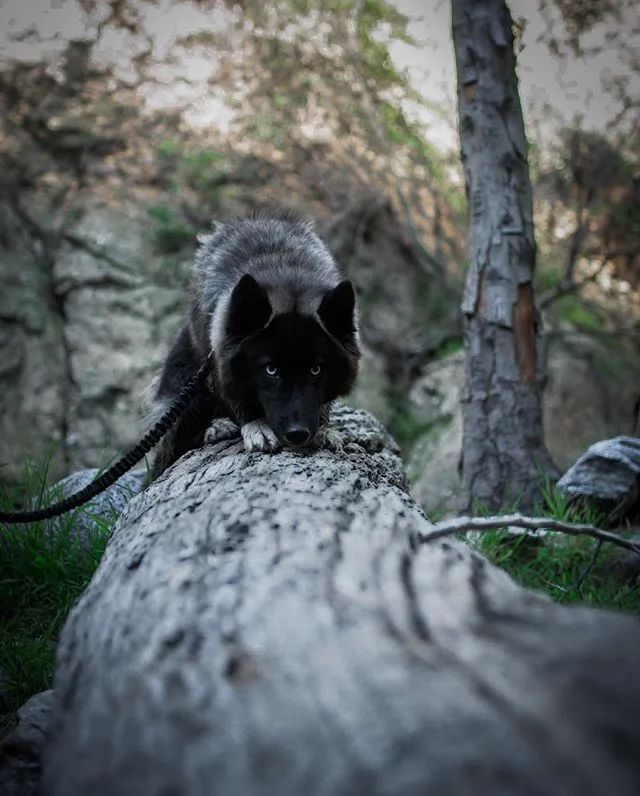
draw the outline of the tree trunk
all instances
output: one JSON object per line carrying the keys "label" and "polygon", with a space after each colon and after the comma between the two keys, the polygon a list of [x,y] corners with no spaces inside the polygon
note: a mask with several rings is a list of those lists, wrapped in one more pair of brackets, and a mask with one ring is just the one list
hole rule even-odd
{"label": "tree trunk", "polygon": [[470,510],[479,502],[494,510],[519,499],[521,507],[529,507],[538,494],[541,476],[555,471],[544,443],[541,398],[544,372],[538,337],[538,325],[533,286],[535,246],[526,140],[517,84],[511,17],[503,0],[452,0],[453,36],[457,66],[460,139],[470,217],[468,270],[462,308],[465,321],[465,339],[467,359],[466,390],[463,399],[464,426],[463,445],[463,501]]}
{"label": "tree trunk", "polygon": [[100,568],[66,624],[57,653],[54,715],[44,762],[44,796],[188,796],[274,794],[456,794],[509,794],[637,794],[640,790],[640,682],[636,674],[640,627],[634,619],[589,610],[564,608],[519,588],[508,577],[458,542],[417,542],[430,525],[405,490],[405,480],[394,445],[367,413],[342,409],[334,417],[349,441],[342,454],[247,454],[230,441],[190,453],[129,504],[115,530]]}

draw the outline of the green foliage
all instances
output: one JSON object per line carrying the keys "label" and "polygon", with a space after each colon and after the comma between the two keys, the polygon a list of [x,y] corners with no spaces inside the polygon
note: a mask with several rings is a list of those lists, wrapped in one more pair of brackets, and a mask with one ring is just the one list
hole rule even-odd
{"label": "green foliage", "polygon": [[[594,564],[594,556],[598,542],[592,538],[551,533],[543,537],[529,533],[518,536],[503,529],[480,534],[466,533],[465,539],[494,564],[504,569],[523,587],[548,593],[554,600],[564,603],[588,603],[594,606],[636,613],[640,613],[640,580],[621,582],[607,567],[618,553],[611,545],[603,545]],[[601,525],[603,517],[589,504],[575,505],[548,480],[542,485],[543,501],[533,510],[536,516],[548,517],[567,522]]]}
{"label": "green foliage", "polygon": [[180,142],[174,139],[166,139],[158,145],[157,150],[160,156],[166,159],[172,159],[179,151],[181,145]]}
{"label": "green foliage", "polygon": [[389,3],[382,0],[364,0],[357,21],[357,32],[364,69],[368,76],[374,79],[379,87],[383,89],[399,86],[406,88],[407,84],[406,79],[395,70],[386,44],[374,37],[381,24],[388,24],[393,38],[412,44],[413,40],[407,33],[408,19]]}
{"label": "green foliage", "polygon": [[[390,51],[390,42],[400,41],[413,45],[417,44],[408,33],[409,18],[387,0],[327,0],[279,0],[267,5],[251,2],[244,7],[244,13],[252,18],[260,33],[254,44],[260,69],[252,75],[255,85],[248,104],[250,111],[243,118],[244,133],[262,142],[268,142],[283,149],[297,139],[296,128],[299,119],[306,119],[309,107],[322,109],[325,123],[340,137],[353,136],[376,154],[398,150],[426,169],[440,182],[446,183],[440,152],[427,141],[420,126],[407,119],[403,107],[404,100],[425,105],[425,99],[412,88],[407,75],[395,67]],[[299,39],[282,36],[282,31],[310,17],[318,20],[318,34],[310,36],[305,32]]]}
{"label": "green foliage", "polygon": [[[74,526],[86,509],[79,509],[54,520],[23,526],[0,526],[0,673],[10,700],[10,715],[3,720],[0,716],[0,735],[8,728],[13,712],[32,695],[51,687],[55,647],[61,627],[75,601],[87,585],[101,558],[115,517],[110,521],[91,516],[95,529],[80,542],[74,533]],[[18,504],[46,505],[61,498],[59,490],[45,490],[47,466],[39,467],[26,463],[21,484],[14,489],[0,488],[0,505],[4,511],[13,511]]]}
{"label": "green foliage", "polygon": [[448,416],[439,417],[434,421],[428,422],[420,419],[411,409],[401,404],[394,416],[392,427],[392,434],[403,450],[409,449],[417,440],[426,436],[435,436],[442,428],[447,426],[452,419]]}
{"label": "green foliage", "polygon": [[182,250],[194,237],[194,231],[178,218],[167,205],[154,205],[148,209],[150,217],[155,220],[154,237],[155,243],[159,252],[165,254],[173,254]]}
{"label": "green foliage", "polygon": [[435,359],[443,359],[462,350],[464,346],[464,340],[460,337],[451,337],[444,340],[440,345],[435,353]]}
{"label": "green foliage", "polygon": [[453,185],[448,180],[444,186],[445,194],[452,212],[460,221],[466,220],[468,211],[466,195],[464,190],[465,189],[459,186]]}
{"label": "green foliage", "polygon": [[413,412],[406,408],[400,408],[394,417],[392,433],[394,437],[400,446],[404,449],[410,446],[420,437],[429,431],[431,425],[420,420]]}
{"label": "green foliage", "polygon": [[600,316],[592,306],[586,304],[584,300],[573,295],[567,295],[558,299],[557,306],[560,317],[567,321],[577,328],[583,331],[595,333],[603,330],[603,322]]}
{"label": "green foliage", "polygon": [[156,205],[149,208],[149,213],[156,223],[154,232],[157,247],[160,253],[170,254],[178,252],[194,239],[195,233],[193,227],[199,227],[200,223],[208,225],[212,215],[220,208],[223,188],[230,182],[229,155],[213,149],[197,149],[185,152],[179,142],[167,138],[157,149],[159,160],[159,171],[168,191],[176,196],[180,203],[179,207],[188,208],[189,224],[185,223],[181,215],[167,205]]}
{"label": "green foliage", "polygon": [[544,293],[558,287],[562,281],[564,276],[564,272],[562,268],[552,265],[545,267],[540,266],[536,270],[536,290]]}
{"label": "green foliage", "polygon": [[[181,159],[181,169],[184,175],[187,184],[197,190],[209,190],[212,183],[219,184],[221,177],[215,168],[223,158],[223,154],[212,150],[201,150],[195,152],[183,155]],[[226,174],[223,174],[222,179],[226,179]]]}
{"label": "green foliage", "polygon": [[435,147],[428,142],[424,137],[418,126],[408,121],[400,107],[387,102],[381,102],[379,107],[382,121],[387,135],[391,142],[409,149],[416,153],[433,178],[442,186],[447,182],[442,164],[442,156]]}

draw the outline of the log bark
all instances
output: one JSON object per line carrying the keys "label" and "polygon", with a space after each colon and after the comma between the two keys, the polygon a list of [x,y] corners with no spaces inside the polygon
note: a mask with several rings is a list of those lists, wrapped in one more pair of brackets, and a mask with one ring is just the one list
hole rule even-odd
{"label": "log bark", "polygon": [[518,500],[521,508],[530,508],[539,494],[540,475],[557,474],[544,443],[541,398],[545,366],[540,355],[539,328],[533,288],[535,244],[526,139],[517,82],[511,17],[504,0],[452,0],[453,37],[457,69],[460,143],[469,209],[469,262],[462,308],[465,322],[466,388],[462,398],[464,415],[462,469],[465,509],[473,509],[480,503],[496,511]]}
{"label": "log bark", "polygon": [[367,413],[341,408],[333,419],[349,440],[343,452],[247,454],[233,441],[191,452],[129,504],[118,523],[98,571],[65,626],[58,650],[51,731],[44,758],[44,796],[174,796],[280,794],[509,794],[635,794],[640,792],[640,680],[637,675],[640,627],[635,619],[579,608],[566,608],[521,588],[458,541],[418,542],[431,526],[408,493],[396,447]]}

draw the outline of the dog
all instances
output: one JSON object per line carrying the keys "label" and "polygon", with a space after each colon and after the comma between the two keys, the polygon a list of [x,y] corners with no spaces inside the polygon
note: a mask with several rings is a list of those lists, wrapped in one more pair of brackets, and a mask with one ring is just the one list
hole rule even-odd
{"label": "dog", "polygon": [[201,238],[192,279],[188,315],[171,348],[161,372],[151,387],[151,421],[160,417],[207,358],[212,366],[205,385],[191,402],[179,421],[160,443],[153,467],[154,478],[188,451],[225,436],[240,434],[246,451],[275,451],[282,447],[297,449],[315,445],[338,446],[338,437],[327,427],[332,401],[349,393],[356,378],[361,355],[354,289],[350,281],[343,279],[331,253],[309,223],[287,215],[239,219],[217,224],[212,234]]}

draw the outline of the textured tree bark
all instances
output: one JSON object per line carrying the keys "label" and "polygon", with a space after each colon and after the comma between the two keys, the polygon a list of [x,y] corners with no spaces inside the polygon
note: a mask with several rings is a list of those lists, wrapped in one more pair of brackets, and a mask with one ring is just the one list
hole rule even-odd
{"label": "textured tree bark", "polygon": [[466,391],[463,397],[464,428],[462,464],[464,508],[472,509],[479,502],[495,510],[515,500],[528,509],[538,494],[541,475],[556,473],[544,443],[541,396],[544,376],[533,287],[535,245],[526,140],[516,78],[511,17],[504,0],[452,0],[453,35],[458,79],[459,130],[470,218],[468,271],[463,302],[467,359]]}
{"label": "textured tree bark", "polygon": [[431,526],[405,490],[404,476],[393,443],[367,413],[341,409],[335,418],[349,441],[343,453],[249,455],[229,441],[190,453],[127,505],[97,574],[67,621],[59,647],[52,724],[44,762],[44,796],[185,796],[267,794],[475,794],[617,794],[639,793],[640,683],[637,674],[640,627],[634,619],[587,610],[565,608],[527,592],[460,543],[416,541]]}

